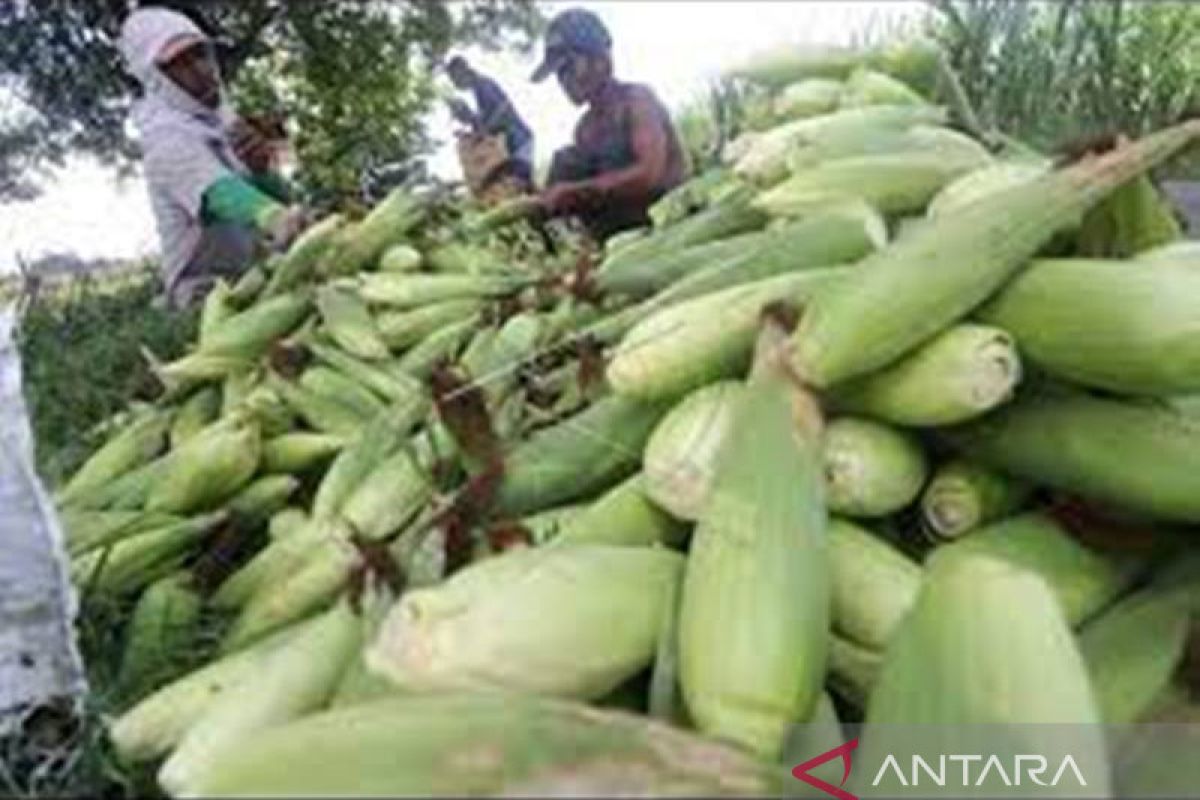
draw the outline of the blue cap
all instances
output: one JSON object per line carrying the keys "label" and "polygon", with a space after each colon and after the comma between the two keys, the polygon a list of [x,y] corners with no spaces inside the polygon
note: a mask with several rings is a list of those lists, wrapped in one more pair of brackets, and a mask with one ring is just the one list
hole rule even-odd
{"label": "blue cap", "polygon": [[530,78],[537,83],[556,71],[572,53],[591,55],[608,55],[611,51],[611,37],[606,27],[597,15],[583,9],[576,8],[561,12],[548,25],[545,40],[543,60]]}

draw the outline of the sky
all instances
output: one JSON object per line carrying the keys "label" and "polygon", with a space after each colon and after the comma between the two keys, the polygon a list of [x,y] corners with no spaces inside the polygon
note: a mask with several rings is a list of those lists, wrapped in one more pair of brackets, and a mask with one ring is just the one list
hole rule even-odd
{"label": "sky", "polygon": [[[790,43],[848,43],[865,30],[875,30],[915,17],[923,7],[923,2],[825,2],[790,0],[771,2],[681,2],[677,0],[605,0],[598,2],[543,2],[548,16],[568,6],[584,6],[602,16],[614,39],[614,64],[619,78],[651,85],[669,107],[678,108],[702,91],[708,80],[727,67],[761,51]],[[154,254],[159,244],[143,183],[137,175],[121,181],[113,170],[89,158],[71,158],[36,201],[0,205],[0,273],[12,270],[19,256],[31,260],[45,253],[71,253],[83,258],[132,258]],[[568,141],[579,110],[570,105],[552,79],[536,85],[528,81],[541,49],[528,54],[464,52],[476,67],[500,82],[534,131],[539,162]],[[444,137],[446,145],[430,160],[433,173],[449,178],[458,177],[458,165],[450,142],[451,120],[441,108],[431,116],[431,131]]]}

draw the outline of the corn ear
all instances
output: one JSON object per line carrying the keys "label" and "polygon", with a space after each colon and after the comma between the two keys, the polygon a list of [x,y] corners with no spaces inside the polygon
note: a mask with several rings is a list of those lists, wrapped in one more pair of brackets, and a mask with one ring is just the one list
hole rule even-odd
{"label": "corn ear", "polygon": [[403,351],[417,344],[441,328],[454,323],[459,323],[474,316],[481,308],[481,301],[474,299],[442,301],[406,311],[387,311],[378,315],[376,319],[378,329],[383,340],[393,351]]}
{"label": "corn ear", "polygon": [[922,581],[922,571],[919,565],[875,534],[846,521],[834,518],[829,523],[829,546],[832,569],[832,618],[834,632],[856,644],[882,652],[915,602]]}
{"label": "corn ear", "polygon": [[253,647],[215,660],[157,690],[110,722],[108,729],[109,736],[118,757],[125,763],[139,763],[154,760],[170,752],[185,734],[230,687],[240,685],[251,676],[260,672],[267,657],[274,649],[296,633],[297,628],[284,630]]}
{"label": "corn ear", "polygon": [[639,465],[642,449],[654,426],[668,408],[664,403],[645,403],[620,397],[608,397],[598,401],[583,411],[550,427],[539,430],[515,446],[507,456],[504,476],[495,500],[494,510],[503,515],[520,515],[548,508],[589,495],[635,472]]}
{"label": "corn ear", "polygon": [[259,303],[222,321],[200,345],[197,354],[252,360],[261,356],[270,345],[290,332],[302,322],[309,312],[311,305],[311,296],[303,291],[281,295]]}
{"label": "corn ear", "polygon": [[316,342],[308,342],[308,349],[320,360],[366,387],[383,399],[393,403],[413,402],[424,392],[424,387],[416,380],[396,369],[389,369],[383,365],[375,364],[356,358],[337,348]]}
{"label": "corn ear", "polygon": [[245,564],[227,578],[208,601],[216,609],[229,610],[242,608],[258,591],[282,582],[297,570],[319,546],[323,537],[330,535],[328,526],[324,526],[310,518],[299,524],[285,536],[272,541],[268,546],[259,551]]}
{"label": "corn ear", "polygon": [[389,355],[389,350],[381,338],[374,319],[363,302],[355,293],[332,286],[326,286],[317,291],[316,302],[326,331],[337,344],[351,355],[370,360],[384,359]]}
{"label": "corn ear", "polygon": [[207,386],[196,391],[183,404],[176,413],[170,429],[169,438],[171,450],[178,448],[186,441],[216,419],[221,409],[221,394],[215,387]]}
{"label": "corn ear", "polygon": [[420,251],[408,244],[400,243],[389,247],[379,259],[378,269],[382,272],[413,272],[419,270],[423,263],[423,257]]}
{"label": "corn ear", "polygon": [[340,515],[356,533],[370,540],[380,540],[397,531],[417,513],[433,496],[434,487],[407,447],[402,447],[378,464],[348,496],[340,509]]}
{"label": "corn ear", "polygon": [[135,593],[156,580],[176,570],[201,540],[210,532],[226,520],[226,514],[220,512],[196,517],[136,534],[107,547],[90,551],[73,559],[70,568],[73,583],[82,590],[115,596]]}
{"label": "corn ear", "polygon": [[421,201],[411,195],[405,187],[397,187],[372,208],[362,219],[345,226],[332,235],[329,247],[322,255],[316,269],[323,275],[353,275],[374,266],[389,246],[403,242],[410,231],[425,218],[425,208]]}
{"label": "corn ear", "polygon": [[282,540],[301,529],[308,523],[309,519],[307,512],[301,508],[290,506],[280,510],[273,514],[268,522],[268,534],[272,543]]}
{"label": "corn ear", "polygon": [[[886,249],[864,259],[852,280],[845,281],[820,294],[807,308],[794,335],[796,365],[803,378],[821,389],[885,366],[961,318],[995,291],[1064,225],[1076,219],[1122,183],[1151,168],[1191,142],[1200,132],[1200,121],[1190,121],[1159,132],[1101,155],[981,199],[953,215],[933,220]],[[885,316],[877,313],[884,306],[892,310]]]}
{"label": "corn ear", "polygon": [[1142,252],[1183,238],[1183,231],[1171,205],[1161,194],[1148,175],[1140,175],[1119,188],[1084,217],[1079,230],[1076,252],[1079,256],[1106,258],[1130,258]]}
{"label": "corn ear", "polygon": [[1027,513],[989,525],[951,544],[942,546],[937,552],[943,556],[980,554],[1005,561],[1039,576],[1059,600],[1064,618],[1070,625],[1077,625],[1089,618],[1116,598],[1127,586],[1132,576],[1110,559],[1087,548],[1078,542],[1049,517],[1036,513]]}
{"label": "corn ear", "polygon": [[256,530],[264,526],[271,516],[285,507],[291,497],[300,486],[300,481],[292,475],[265,475],[249,484],[230,500],[227,506],[233,520],[247,530]]}
{"label": "corn ear", "polygon": [[237,309],[233,301],[231,288],[224,278],[219,278],[203,300],[198,324],[197,340],[202,344],[212,335],[219,325],[237,313]]}
{"label": "corn ear", "polygon": [[399,367],[407,373],[418,379],[427,379],[437,363],[450,361],[477,328],[477,320],[471,316],[442,326],[404,354],[399,361]]}
{"label": "corn ear", "polygon": [[827,499],[831,511],[853,517],[880,517],[902,509],[916,499],[927,477],[928,465],[919,441],[909,433],[864,418],[843,417],[830,422],[825,434],[823,452]]}
{"label": "corn ear", "polygon": [[639,472],[617,485],[584,507],[573,511],[551,543],[555,546],[582,544],[604,544],[633,546],[670,545],[680,543],[686,532],[686,527],[654,504],[647,495],[645,477]]}
{"label": "corn ear", "polygon": [[846,268],[826,268],[784,275],[716,292],[673,305],[653,314],[630,329],[615,350],[606,371],[607,381],[618,394],[647,400],[673,398],[717,380],[738,377],[747,369],[754,347],[754,339],[761,311],[770,303],[779,301],[803,304],[838,281],[848,279]]}
{"label": "corn ear", "polygon": [[175,513],[187,513],[215,508],[248,482],[257,470],[260,461],[261,439],[256,426],[246,426],[197,435],[167,457],[161,473],[147,496],[145,506],[147,510]]}
{"label": "corn ear", "polygon": [[438,690],[500,688],[553,696],[592,699],[601,697],[652,661],[663,611],[682,572],[683,557],[666,550],[579,544],[571,547],[515,550],[487,559],[457,573],[443,584],[405,594],[386,618],[367,655],[368,666],[404,687]]}
{"label": "corn ear", "polygon": [[100,510],[66,509],[60,512],[59,517],[65,536],[68,553],[73,556],[114,543],[135,534],[154,528],[158,528],[183,521],[179,517],[155,512],[149,513],[138,510]]}
{"label": "corn ear", "polygon": [[924,490],[921,500],[922,518],[930,534],[939,539],[952,540],[969,533],[983,525],[1010,515],[1019,510],[1031,494],[1032,486],[975,463],[956,459],[939,467]]}
{"label": "corn ear", "polygon": [[304,472],[333,458],[345,446],[345,440],[341,437],[328,434],[299,432],[281,435],[263,442],[262,457],[263,472],[281,474],[295,474]]}
{"label": "corn ear", "polygon": [[1074,390],[1049,389],[1021,395],[1011,404],[979,420],[947,430],[946,437],[965,456],[1034,483],[1067,491],[1130,511],[1181,522],[1200,522],[1200,426],[1191,417],[1165,404],[1095,397]]}
{"label": "corn ear", "polygon": [[1171,395],[1200,391],[1200,347],[1193,332],[1200,326],[1200,272],[1186,262],[1133,264],[1116,260],[1062,259],[1037,261],[1009,283],[980,312],[980,318],[1007,330],[1019,341],[1023,356],[1050,376],[1127,395]]}
{"label": "corn ear", "polygon": [[159,784],[173,796],[193,796],[195,787],[203,782],[205,775],[229,753],[238,750],[247,737],[269,727],[282,724],[322,707],[331,695],[343,671],[361,643],[362,621],[343,602],[267,654],[261,670],[225,692],[188,732],[158,773]]}
{"label": "corn ear", "polygon": [[370,303],[401,309],[416,308],[436,302],[503,295],[518,290],[528,283],[528,279],[520,276],[392,273],[369,273],[358,276],[358,290],[363,299]]}
{"label": "corn ear", "polygon": [[263,293],[264,298],[270,298],[290,290],[310,278],[316,266],[333,244],[335,236],[348,221],[342,214],[331,214],[309,227],[295,240],[285,256],[275,268]]}
{"label": "corn ear", "polygon": [[[642,717],[525,695],[500,693],[452,693],[390,698],[318,714],[265,732],[218,764],[195,789],[200,794],[215,796],[285,796],[299,794],[366,797],[416,796],[605,794],[620,786],[623,793],[650,796],[668,793],[692,796],[768,795],[783,791],[778,769],[758,762],[736,750]],[[327,762],[318,768],[299,769],[320,751]],[[490,758],[462,759],[463,752],[487,752]]]}
{"label": "corn ear", "polygon": [[883,666],[884,654],[832,633],[829,642],[828,663],[829,667],[828,682],[834,692],[860,710],[869,708],[869,699]]}
{"label": "corn ear", "polygon": [[831,407],[841,412],[872,417],[898,425],[920,427],[956,424],[980,416],[1012,398],[1023,374],[1022,363],[1012,336],[998,327],[972,324],[953,325],[887,367],[836,386],[827,395]]}
{"label": "corn ear", "polygon": [[820,695],[824,675],[830,615],[829,557],[819,451],[819,416],[798,429],[792,417],[793,388],[777,363],[785,334],[768,324],[759,340],[756,368],[735,408],[733,423],[718,456],[712,492],[693,534],[684,580],[680,622],[680,676],[687,707],[700,732],[730,740],[767,759],[779,757],[789,725],[808,720]]}
{"label": "corn ear", "polygon": [[58,493],[56,499],[60,505],[68,505],[75,499],[101,488],[134,469],[147,463],[163,450],[171,418],[168,413],[154,412],[137,419],[110,439],[87,459]]}
{"label": "corn ear", "polygon": [[314,518],[327,518],[340,511],[347,499],[370,473],[404,442],[404,429],[401,418],[386,414],[376,418],[356,432],[329,467],[317,488],[310,511]]}
{"label": "corn ear", "polygon": [[344,438],[355,435],[369,419],[361,411],[342,401],[323,393],[317,392],[272,374],[267,377],[267,383],[314,431]]}

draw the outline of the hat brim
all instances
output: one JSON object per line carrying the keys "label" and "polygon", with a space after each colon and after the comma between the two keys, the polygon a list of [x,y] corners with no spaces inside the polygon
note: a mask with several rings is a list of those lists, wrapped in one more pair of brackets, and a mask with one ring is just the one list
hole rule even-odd
{"label": "hat brim", "polygon": [[184,52],[194,47],[208,45],[208,40],[202,36],[189,33],[183,33],[173,37],[165,43],[156,55],[154,60],[157,65],[163,65],[168,63]]}
{"label": "hat brim", "polygon": [[558,71],[561,66],[566,62],[569,57],[569,53],[561,52],[548,53],[541,63],[532,74],[530,78],[532,82],[538,83],[543,81],[552,74]]}

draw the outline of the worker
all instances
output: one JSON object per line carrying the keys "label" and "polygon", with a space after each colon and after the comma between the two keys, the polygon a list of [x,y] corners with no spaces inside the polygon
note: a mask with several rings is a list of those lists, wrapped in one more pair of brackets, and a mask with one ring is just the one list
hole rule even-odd
{"label": "worker", "polygon": [[485,135],[503,135],[509,158],[504,173],[513,176],[526,187],[532,187],[533,136],[532,131],[519,114],[510,99],[497,82],[477,71],[462,56],[454,56],[447,64],[447,73],[454,86],[460,91],[471,91],[476,106],[473,111],[462,99],[450,102],[450,109],[455,118],[471,129],[473,133]]}
{"label": "worker", "polygon": [[259,243],[264,240],[276,250],[285,248],[311,219],[302,206],[291,203],[286,183],[272,171],[273,141],[228,107],[211,41],[188,17],[165,8],[146,7],[132,12],[121,27],[120,48],[131,72],[144,91],[131,112],[142,148],[144,173],[161,244],[165,294],[170,308],[183,308],[198,302],[220,277],[234,278],[255,260]]}
{"label": "worker", "polygon": [[543,210],[551,216],[570,215],[578,216],[595,239],[601,241],[620,231],[649,225],[648,207],[687,177],[688,168],[680,141],[669,114],[654,92],[646,86],[618,81],[613,74],[610,34],[600,18],[584,9],[570,9],[559,14],[548,24],[543,60],[531,77],[537,83],[554,73],[563,92],[574,105],[587,107],[575,128],[572,145],[557,152],[551,164],[547,184],[540,197]]}

